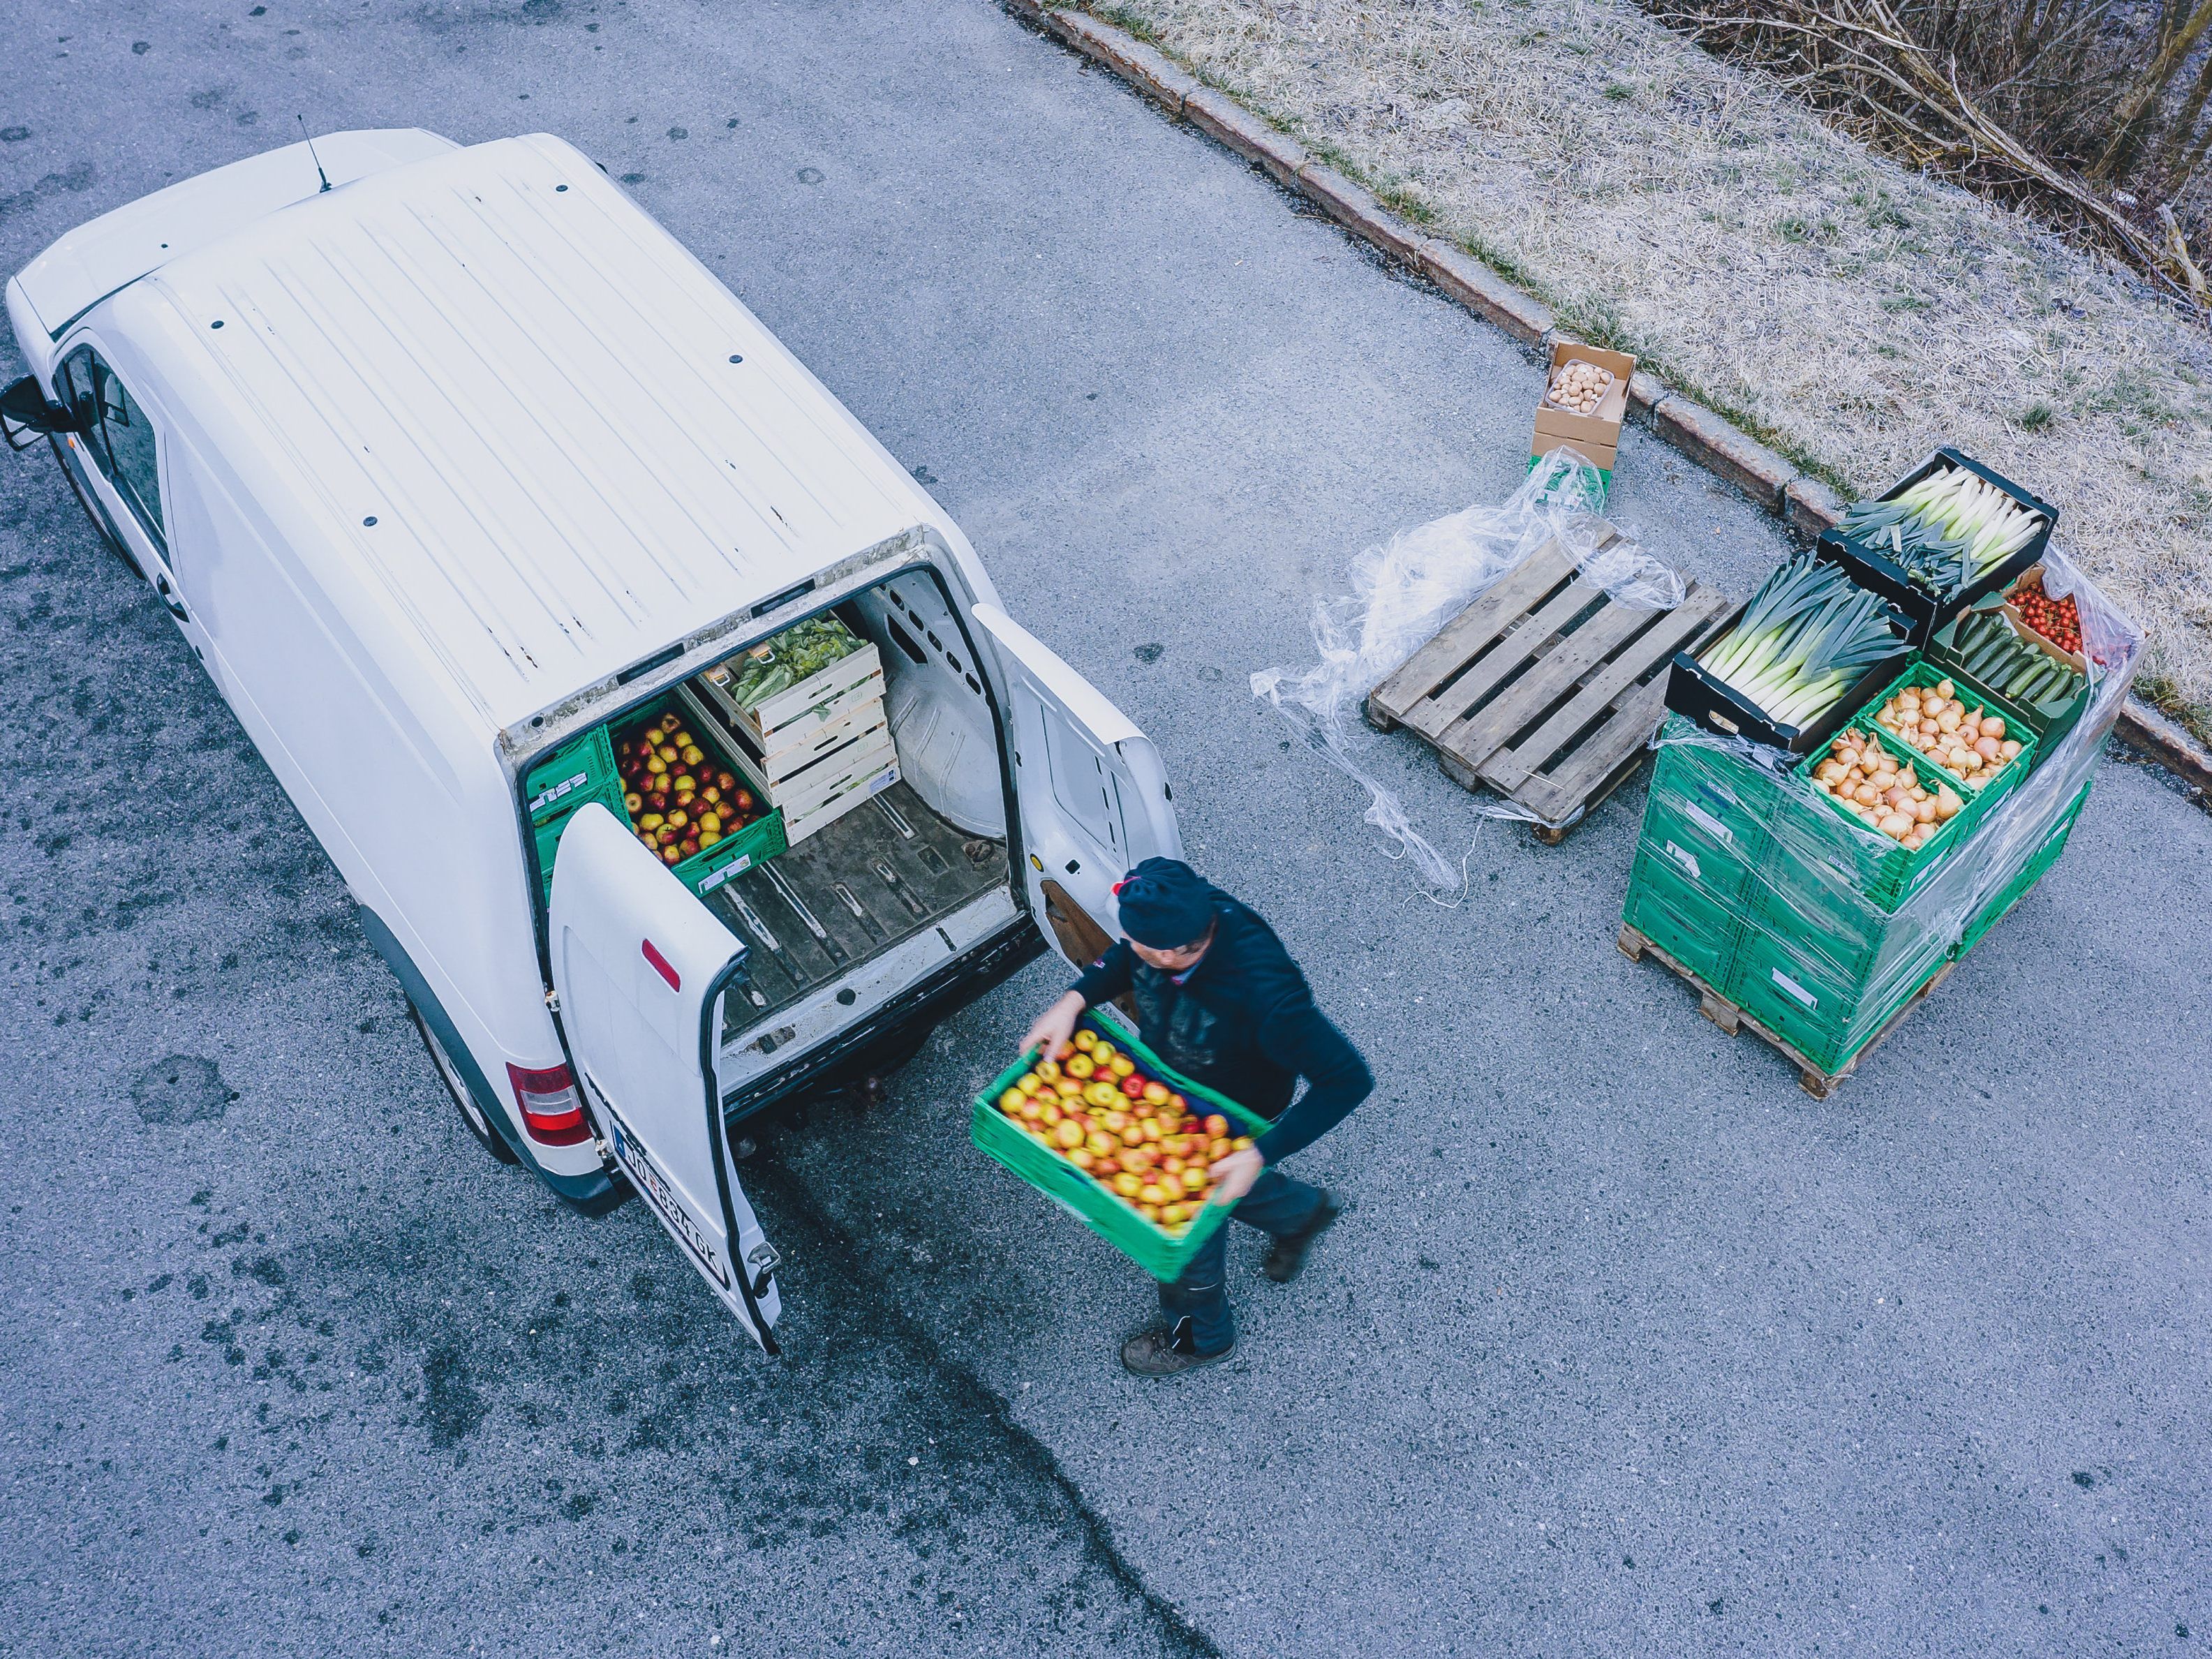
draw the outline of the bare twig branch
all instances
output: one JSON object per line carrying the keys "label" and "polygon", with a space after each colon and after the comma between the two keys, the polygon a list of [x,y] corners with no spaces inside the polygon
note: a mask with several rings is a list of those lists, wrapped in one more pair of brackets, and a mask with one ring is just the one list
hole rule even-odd
{"label": "bare twig branch", "polygon": [[[1939,53],[1906,22],[1897,8],[1913,0],[1767,0],[1754,12],[1741,0],[1660,0],[1655,9],[1662,21],[1735,58],[1784,67],[1792,84],[1849,125],[1923,166],[2039,209],[2088,237],[2168,292],[2204,302],[2174,256],[2171,236],[2157,240],[2075,175],[2051,161],[1989,110],[1988,98],[2026,82],[2027,65],[2092,33],[2110,13],[2111,0],[2080,6],[2057,22],[2064,0],[2027,0],[2050,29],[2011,70],[1978,93],[1967,85],[1957,44],[1968,27],[1969,8],[1958,4],[1929,9],[1947,45]],[[2194,9],[2175,29],[2174,42],[2193,42],[2212,21],[2212,0],[2189,0]]]}

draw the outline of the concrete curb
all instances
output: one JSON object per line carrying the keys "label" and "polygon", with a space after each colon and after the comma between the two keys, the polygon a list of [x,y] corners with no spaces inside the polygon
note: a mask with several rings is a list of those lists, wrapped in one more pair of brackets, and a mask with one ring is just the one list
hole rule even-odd
{"label": "concrete curb", "polygon": [[[1479,258],[1407,223],[1366,190],[1227,94],[1211,88],[1127,32],[1079,9],[1036,0],[1000,0],[1005,10],[1109,69],[1141,93],[1314,204],[1350,233],[1425,277],[1462,308],[1499,328],[1527,349],[1547,350],[1558,334],[1552,308],[1510,282]],[[1837,520],[1844,505],[1837,493],[1715,412],[1639,370],[1630,385],[1632,412],[1690,459],[1744,491],[1754,502],[1809,539]],[[2130,696],[2114,730],[2116,738],[2171,770],[2192,787],[2198,804],[2212,811],[2212,753],[2175,722]]]}
{"label": "concrete curb", "polygon": [[1203,88],[1185,100],[1185,118],[1209,137],[1268,173],[1279,184],[1295,191],[1302,189],[1299,173],[1312,160],[1302,144],[1271,126],[1224,94]]}
{"label": "concrete curb", "polygon": [[2187,731],[2154,708],[2131,696],[2124,706],[2112,734],[2118,741],[2174,774],[2190,790],[2198,805],[2212,811],[2212,754]]}
{"label": "concrete curb", "polygon": [[1509,283],[1490,266],[1453,244],[1429,238],[1419,246],[1419,268],[1425,276],[1464,308],[1508,333],[1524,347],[1540,348],[1554,332],[1554,316],[1550,307]]}
{"label": "concrete curb", "polygon": [[1771,515],[1783,513],[1786,489],[1802,475],[1784,457],[1695,401],[1678,394],[1667,397],[1651,410],[1651,424],[1659,435],[1700,465],[1735,485]]}

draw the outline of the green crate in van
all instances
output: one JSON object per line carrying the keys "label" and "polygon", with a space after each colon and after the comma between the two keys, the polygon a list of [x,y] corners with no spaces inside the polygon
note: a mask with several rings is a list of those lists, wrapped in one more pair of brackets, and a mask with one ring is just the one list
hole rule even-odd
{"label": "green crate in van", "polygon": [[1624,905],[1623,920],[1672,958],[1716,989],[1723,985],[1743,925],[1726,903],[1716,900],[1683,866],[1684,860],[1696,860],[1676,843],[1655,844],[1648,840],[1639,842]]}
{"label": "green crate in van", "polygon": [[[672,867],[675,874],[702,898],[733,877],[787,850],[781,812],[775,811]],[[544,895],[550,902],[553,870],[558,840],[574,815],[574,809],[596,799],[623,823],[628,819],[619,794],[610,792],[605,799],[595,796],[572,799],[571,809],[533,829]]]}
{"label": "green crate in van", "polygon": [[533,826],[549,824],[590,799],[607,800],[609,789],[618,791],[612,746],[604,726],[567,744],[533,768],[525,783],[525,799]]}
{"label": "green crate in van", "polygon": [[[971,1139],[978,1149],[1049,1198],[1158,1279],[1172,1282],[1226,1218],[1233,1206],[1208,1203],[1178,1236],[1147,1219],[1092,1176],[1037,1140],[1000,1110],[995,1103],[1034,1063],[1034,1049],[1010,1066],[976,1097],[971,1117]],[[1130,1055],[1145,1074],[1165,1083],[1193,1103],[1227,1116],[1237,1133],[1257,1137],[1269,1127],[1267,1121],[1225,1096],[1175,1073],[1140,1042],[1124,1023],[1103,1008],[1090,1010],[1081,1022]]]}
{"label": "green crate in van", "polygon": [[[775,807],[749,825],[724,836],[722,840],[670,867],[695,893],[703,896],[738,874],[784,853],[788,847],[782,810]],[[718,771],[726,771],[749,781],[749,771],[738,760],[723,726],[686,686],[678,685],[610,724],[618,736],[673,711]],[[627,824],[629,821],[618,795],[612,807]]]}

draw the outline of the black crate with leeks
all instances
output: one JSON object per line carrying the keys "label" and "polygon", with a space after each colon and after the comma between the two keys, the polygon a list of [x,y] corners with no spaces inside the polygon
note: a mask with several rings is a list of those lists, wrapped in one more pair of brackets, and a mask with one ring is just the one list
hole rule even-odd
{"label": "black crate with leeks", "polygon": [[1908,621],[1880,595],[1858,586],[1840,567],[1801,552],[1773,572],[1724,632],[1696,654],[1677,653],[1668,680],[1666,706],[1714,731],[1802,755],[1826,739],[1870,691],[1895,675],[1910,653]]}
{"label": "black crate with leeks", "polygon": [[1858,584],[1881,594],[1905,614],[1911,642],[1918,647],[1975,599],[2004,586],[2042,556],[2057,511],[2004,477],[1948,446],[1936,451],[1878,500],[1856,501],[1818,541],[1818,556],[1842,566]]}

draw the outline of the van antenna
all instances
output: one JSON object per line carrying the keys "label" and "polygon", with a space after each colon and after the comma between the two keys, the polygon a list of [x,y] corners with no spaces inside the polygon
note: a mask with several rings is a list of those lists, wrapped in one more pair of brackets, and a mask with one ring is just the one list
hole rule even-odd
{"label": "van antenna", "polygon": [[311,161],[314,162],[320,183],[319,193],[330,191],[332,187],[327,175],[323,169],[315,151],[312,137],[306,129],[303,114],[295,114],[295,118],[301,127],[303,137],[310,153]]}

